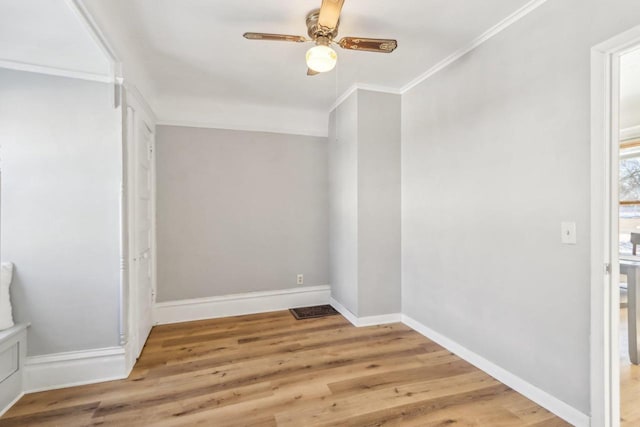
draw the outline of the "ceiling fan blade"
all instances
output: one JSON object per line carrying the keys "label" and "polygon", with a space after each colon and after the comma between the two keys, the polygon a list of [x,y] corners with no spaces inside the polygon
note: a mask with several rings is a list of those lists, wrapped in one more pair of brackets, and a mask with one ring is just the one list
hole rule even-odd
{"label": "ceiling fan blade", "polygon": [[301,36],[287,35],[278,34],[260,33],[256,33],[248,32],[244,33],[243,37],[250,40],[256,40],[277,41],[296,42],[300,43],[308,41],[305,37]]}
{"label": "ceiling fan blade", "polygon": [[340,40],[338,44],[345,49],[357,50],[373,52],[390,53],[394,51],[397,47],[397,41],[395,40],[350,37],[345,37]]}
{"label": "ceiling fan blade", "polygon": [[322,0],[322,4],[320,9],[318,21],[318,26],[333,29],[337,27],[340,16],[341,10],[344,4],[344,0]]}
{"label": "ceiling fan blade", "polygon": [[309,68],[308,68],[307,72],[307,76],[314,76],[320,74],[320,73]]}

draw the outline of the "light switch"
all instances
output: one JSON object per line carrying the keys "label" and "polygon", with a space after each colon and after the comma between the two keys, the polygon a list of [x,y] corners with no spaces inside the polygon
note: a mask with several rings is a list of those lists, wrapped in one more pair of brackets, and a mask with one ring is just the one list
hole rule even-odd
{"label": "light switch", "polygon": [[576,222],[561,222],[561,240],[563,244],[576,244]]}

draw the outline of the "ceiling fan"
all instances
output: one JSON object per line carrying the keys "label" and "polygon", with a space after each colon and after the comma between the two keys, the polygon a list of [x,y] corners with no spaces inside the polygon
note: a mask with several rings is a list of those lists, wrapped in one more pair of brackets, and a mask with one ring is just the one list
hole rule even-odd
{"label": "ceiling fan", "polygon": [[397,41],[389,39],[379,39],[355,37],[345,37],[336,42],[340,20],[340,14],[345,0],[322,0],[321,7],[310,12],[305,19],[310,39],[302,36],[248,32],[244,34],[245,39],[254,40],[281,41],[302,43],[307,42],[313,42],[317,45],[309,49],[306,54],[306,61],[308,68],[307,75],[311,76],[330,71],[335,67],[337,60],[337,54],[331,47],[332,43],[346,49],[372,52],[391,53],[397,48]]}

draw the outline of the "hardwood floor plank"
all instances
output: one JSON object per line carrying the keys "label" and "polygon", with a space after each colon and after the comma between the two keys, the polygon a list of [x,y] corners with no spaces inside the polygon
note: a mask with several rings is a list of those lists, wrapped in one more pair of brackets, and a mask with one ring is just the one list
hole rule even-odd
{"label": "hardwood floor plank", "polygon": [[[153,413],[153,418],[160,420],[173,419],[186,419],[190,416],[251,400],[273,395],[272,386],[268,383],[261,383],[255,385],[226,390],[215,393],[194,395],[184,390],[177,390],[169,399],[159,396],[155,398],[155,402],[150,398],[133,402],[134,407],[115,404],[101,404],[94,413],[95,418],[102,417],[106,423],[117,425],[127,425],[137,418],[141,411]],[[174,399],[176,395],[180,396],[179,400]]]}
{"label": "hardwood floor plank", "polygon": [[95,411],[99,406],[99,402],[93,402],[88,404],[73,406],[61,409],[53,410],[46,410],[22,416],[15,417],[10,414],[6,414],[0,420],[0,426],[4,427],[23,426],[38,426],[85,425],[91,423],[91,419]]}
{"label": "hardwood floor plank", "polygon": [[620,311],[620,322],[619,326],[620,340],[619,346],[620,356],[621,413],[621,427],[635,427],[640,425],[640,405],[637,404],[640,402],[640,366],[631,364],[628,348],[628,325],[627,321],[628,309],[623,307]]}
{"label": "hardwood floor plank", "polygon": [[462,360],[456,360],[451,362],[441,364],[394,371],[370,375],[328,384],[330,389],[334,395],[343,394],[349,394],[367,391],[377,390],[388,387],[407,384],[414,382],[449,377],[471,372],[477,369]]}
{"label": "hardwood floor plank", "polygon": [[[289,336],[293,334],[320,332],[334,329],[338,324],[347,326],[346,321],[342,320],[339,322],[325,322],[318,324],[308,324],[295,327],[291,327],[282,332],[282,328],[277,326],[271,328],[271,330],[280,330],[280,332],[264,335],[270,329],[266,328],[255,327],[233,329],[220,332],[215,332],[206,334],[192,335],[165,340],[162,343],[162,348],[187,345],[197,343],[204,341],[212,341],[227,338],[233,338],[238,340],[239,343],[253,339],[268,339],[268,338]],[[238,336],[244,336],[243,338],[236,339]]]}
{"label": "hardwood floor plank", "polygon": [[358,416],[376,410],[422,401],[427,401],[432,399],[471,391],[489,387],[498,384],[495,380],[484,373],[477,371],[443,379],[430,380],[403,385],[394,386],[371,392],[361,392],[353,395],[327,399],[322,402],[314,402],[302,411],[298,410],[294,412],[288,410],[275,415],[279,426],[296,426],[301,418],[307,420],[306,426],[318,426],[333,425],[351,416]]}
{"label": "hardwood floor plank", "polygon": [[[331,340],[332,348],[344,345],[355,345],[372,339],[395,338],[412,335],[410,331],[401,330],[399,331],[386,329],[382,330],[373,329],[368,331],[362,331],[358,334],[350,330],[338,329],[327,333],[311,335],[299,335],[289,334],[288,339],[277,338],[272,341],[262,341],[243,346],[238,346],[223,353],[224,348],[216,348],[210,351],[203,350],[193,354],[181,355],[165,363],[166,366],[180,365],[184,362],[190,363],[194,369],[210,367],[254,359],[259,356],[264,357],[275,355],[283,355],[307,351],[311,351],[325,348],[327,340]],[[165,375],[161,370],[156,370],[154,375]],[[173,369],[167,367],[168,371]]]}
{"label": "hardwood floor plank", "polygon": [[286,311],[158,326],[154,327],[140,359],[128,379],[26,395],[0,419],[0,426],[182,426],[250,427],[315,426],[450,426],[565,426],[564,422],[403,324],[393,324],[362,328],[354,328],[341,316],[297,321]]}
{"label": "hardwood floor plank", "polygon": [[427,402],[423,401],[419,401],[374,411],[358,416],[351,416],[339,424],[348,427],[379,426],[396,425],[400,423],[407,423],[411,420],[417,419],[426,414],[429,414],[474,402],[488,401],[494,399],[497,395],[512,391],[508,387],[502,384],[496,385],[464,393],[461,393],[436,399],[432,399]]}
{"label": "hardwood floor plank", "polygon": [[[429,344],[425,343],[404,349],[400,348],[396,339],[384,339],[376,342],[369,342],[365,347],[361,342],[352,341],[340,346],[340,351],[332,351],[326,348],[312,348],[307,350],[291,351],[282,354],[278,352],[269,355],[265,358],[253,358],[249,360],[243,360],[243,356],[230,358],[223,355],[219,358],[213,358],[176,365],[168,365],[155,369],[149,373],[148,378],[162,377],[166,378],[171,377],[190,376],[195,373],[205,375],[224,371],[228,374],[241,369],[245,372],[252,369],[260,368],[260,372],[254,380],[268,380],[274,377],[302,372],[312,372],[349,364],[356,360],[376,360],[380,358],[414,354],[422,354],[429,351]],[[251,375],[245,375],[247,381],[251,381]],[[432,349],[436,348],[431,345]]]}

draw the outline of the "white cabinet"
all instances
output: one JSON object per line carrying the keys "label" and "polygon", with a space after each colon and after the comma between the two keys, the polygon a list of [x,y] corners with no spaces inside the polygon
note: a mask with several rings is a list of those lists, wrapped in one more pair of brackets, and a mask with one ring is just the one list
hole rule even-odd
{"label": "white cabinet", "polygon": [[26,340],[28,324],[18,324],[11,328],[0,332],[0,415],[4,413],[23,393],[23,379],[24,363],[27,352],[27,340]]}

